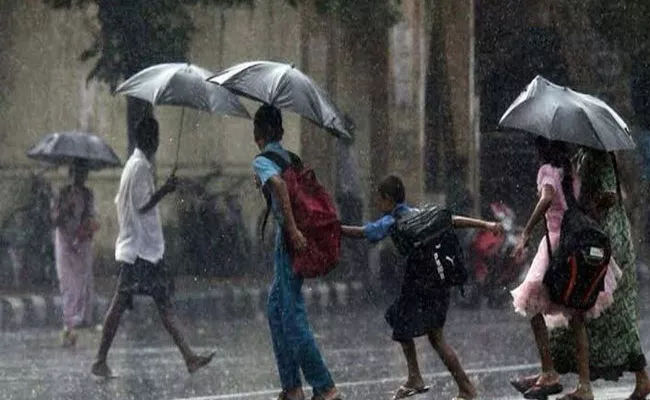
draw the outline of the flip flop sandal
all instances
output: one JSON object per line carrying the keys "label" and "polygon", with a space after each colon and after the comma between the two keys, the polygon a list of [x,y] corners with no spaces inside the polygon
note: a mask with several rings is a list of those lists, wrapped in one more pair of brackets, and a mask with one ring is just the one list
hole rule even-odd
{"label": "flip flop sandal", "polygon": [[[523,394],[526,399],[546,399],[550,395],[561,393],[563,391],[563,387],[558,381],[558,383],[547,385],[541,385],[535,384]],[[569,398],[564,400],[570,400]],[[581,398],[577,400],[582,400]]]}
{"label": "flip flop sandal", "polygon": [[430,386],[424,386],[419,388],[415,388],[402,385],[397,390],[392,398],[392,400],[404,399],[415,395],[425,393],[430,390]]}
{"label": "flip flop sandal", "polygon": [[509,381],[512,386],[518,391],[523,394],[524,393],[535,385],[539,376],[532,376],[530,377],[525,377],[516,379],[514,378]]}

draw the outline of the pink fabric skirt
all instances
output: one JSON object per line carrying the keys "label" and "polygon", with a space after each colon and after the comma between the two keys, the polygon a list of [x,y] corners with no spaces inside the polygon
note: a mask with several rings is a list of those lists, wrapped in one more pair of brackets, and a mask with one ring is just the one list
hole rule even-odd
{"label": "pink fabric skirt", "polygon": [[[511,291],[513,299],[513,305],[516,312],[526,317],[531,318],[540,313],[544,315],[548,328],[568,326],[568,321],[577,310],[571,309],[551,301],[546,287],[543,283],[543,278],[549,264],[548,249],[545,236],[540,242],[535,256],[524,280],[517,288]],[[604,290],[600,292],[594,306],[584,314],[587,319],[598,318],[606,308],[613,304],[613,294],[616,289],[618,280],[622,274],[620,269],[612,257],[605,277]],[[559,232],[549,232],[552,250],[557,248],[560,236]]]}

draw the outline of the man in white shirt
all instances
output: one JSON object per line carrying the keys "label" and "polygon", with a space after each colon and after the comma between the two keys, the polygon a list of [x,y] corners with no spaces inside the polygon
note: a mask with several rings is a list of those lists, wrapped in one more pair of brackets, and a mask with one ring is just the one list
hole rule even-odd
{"label": "man in white shirt", "polygon": [[168,194],[176,190],[176,177],[172,174],[161,188],[156,191],[154,181],[153,167],[150,161],[156,153],[159,142],[158,122],[151,117],[145,117],[138,124],[135,134],[136,148],[126,163],[122,173],[119,189],[115,200],[119,225],[119,233],[116,243],[115,257],[120,266],[117,288],[105,318],[103,333],[96,359],[92,366],[91,371],[94,375],[109,378],[112,373],[106,362],[108,352],[118,328],[121,316],[128,307],[132,307],[132,295],[147,295],[153,297],[165,328],[169,332],[182,355],[190,374],[208,364],[214,356],[214,352],[207,355],[198,355],[193,352],[185,340],[176,323],[172,308],[173,280],[163,264],[163,257],[165,248],[159,210],[157,204]]}

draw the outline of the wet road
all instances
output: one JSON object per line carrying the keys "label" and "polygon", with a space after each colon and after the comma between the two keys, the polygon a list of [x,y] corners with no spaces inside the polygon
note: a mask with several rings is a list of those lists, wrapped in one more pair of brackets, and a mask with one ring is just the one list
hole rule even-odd
{"label": "wet road", "polygon": [[[0,399],[176,399],[199,400],[238,399],[274,399],[278,393],[275,368],[266,323],[262,318],[229,322],[212,321],[208,318],[195,320],[181,320],[196,350],[206,351],[214,348],[218,355],[211,365],[191,376],[187,375],[179,354],[163,330],[156,314],[144,321],[126,315],[109,357],[109,362],[117,378],[106,381],[94,379],[88,371],[99,340],[99,333],[84,332],[76,349],[71,350],[59,348],[58,331],[29,330],[3,333],[0,340],[2,355],[0,366]],[[327,362],[340,389],[347,399],[389,399],[395,388],[405,379],[405,367],[399,347],[390,340],[388,328],[383,320],[383,307],[367,308],[360,310],[343,310],[338,314],[312,316],[312,321]],[[463,364],[478,387],[482,399],[519,399],[507,383],[508,377],[534,371],[536,359],[532,336],[526,321],[513,315],[509,308],[498,310],[486,308],[471,311],[452,308],[446,328],[447,339],[457,350]],[[415,399],[451,399],[455,394],[455,385],[437,356],[422,338],[418,343],[422,371],[434,390]],[[631,375],[616,383],[596,383],[596,398],[624,399],[634,384]],[[646,287],[641,294],[642,316],[641,327],[645,350],[650,349],[650,291]],[[568,376],[564,386],[570,388],[576,378]]]}

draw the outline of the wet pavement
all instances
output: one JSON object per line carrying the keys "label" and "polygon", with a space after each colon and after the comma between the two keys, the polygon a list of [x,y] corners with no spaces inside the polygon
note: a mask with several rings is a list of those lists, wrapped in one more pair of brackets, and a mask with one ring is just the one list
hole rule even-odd
{"label": "wet pavement", "polygon": [[[59,332],[52,330],[25,330],[3,333],[0,339],[2,355],[0,366],[0,399],[152,399],[216,400],[221,399],[274,399],[277,395],[277,378],[266,322],[261,318],[239,319],[228,322],[210,320],[209,316],[192,320],[179,316],[192,344],[200,351],[216,350],[217,356],[209,366],[191,376],[186,371],[179,354],[164,332],[156,314],[144,320],[126,314],[109,357],[109,363],[117,377],[107,381],[95,379],[88,371],[98,344],[99,334],[95,332],[83,332],[76,350],[59,348]],[[383,319],[383,307],[370,307],[354,310],[343,310],[313,316],[312,322],[322,350],[340,389],[346,399],[390,399],[391,394],[404,379],[406,368],[399,347],[391,341],[388,328]],[[509,377],[534,371],[537,364],[532,335],[526,321],[514,315],[509,308],[491,309],[486,307],[480,310],[451,309],[446,330],[447,340],[456,348],[464,366],[477,386],[482,399],[520,399],[507,382]],[[421,368],[433,390],[414,399],[451,399],[455,394],[455,385],[439,359],[425,340],[419,339],[418,345]],[[596,399],[624,399],[633,386],[633,376],[627,376],[617,383],[596,382]],[[650,349],[650,291],[646,286],[641,293],[642,320],[641,326],[644,349]],[[569,388],[575,383],[575,376],[564,378],[565,387]]]}

